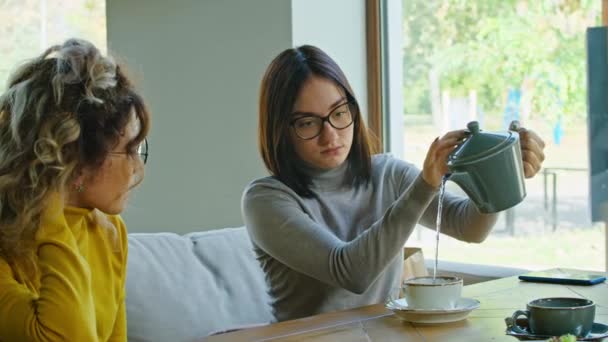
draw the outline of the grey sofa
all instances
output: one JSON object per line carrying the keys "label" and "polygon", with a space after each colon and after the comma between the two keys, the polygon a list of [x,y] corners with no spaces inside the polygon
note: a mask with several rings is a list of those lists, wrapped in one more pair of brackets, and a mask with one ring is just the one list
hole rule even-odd
{"label": "grey sofa", "polygon": [[244,325],[270,322],[272,318],[264,277],[253,252],[251,243],[244,228],[227,228],[219,230],[193,233],[182,236],[170,233],[130,234],[128,266],[126,289],[126,303],[129,341],[199,341],[211,333]]}
{"label": "grey sofa", "polygon": [[[264,275],[255,257],[246,229],[239,227],[187,234],[182,236],[170,233],[129,234],[129,252],[126,291],[126,303],[129,341],[200,341],[212,333],[238,327],[268,323],[273,320]],[[522,270],[483,266],[474,266],[445,262],[440,262],[441,272],[460,275],[466,284],[521,273]]]}

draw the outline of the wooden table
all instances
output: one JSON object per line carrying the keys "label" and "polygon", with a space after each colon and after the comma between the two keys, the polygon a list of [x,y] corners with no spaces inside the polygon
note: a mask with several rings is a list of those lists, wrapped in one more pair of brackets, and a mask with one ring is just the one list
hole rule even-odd
{"label": "wooden table", "polygon": [[[258,341],[262,340],[285,341],[459,341],[518,341],[515,337],[505,335],[506,326],[503,318],[511,315],[517,309],[525,309],[527,303],[534,299],[545,297],[583,297],[593,300],[596,304],[596,322],[608,324],[608,282],[592,286],[579,286],[533,283],[519,281],[515,276],[466,286],[463,289],[463,296],[478,299],[482,306],[470,313],[467,319],[458,322],[433,325],[415,324],[401,321],[381,304],[367,306],[349,310],[327,313],[305,318],[209,337],[207,341],[212,342],[231,341]],[[566,271],[583,272],[574,270]]]}

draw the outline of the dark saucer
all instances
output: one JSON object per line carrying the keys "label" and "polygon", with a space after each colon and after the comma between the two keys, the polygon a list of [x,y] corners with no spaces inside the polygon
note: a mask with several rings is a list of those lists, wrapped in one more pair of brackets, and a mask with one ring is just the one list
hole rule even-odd
{"label": "dark saucer", "polygon": [[[552,337],[551,336],[545,335],[540,335],[534,334],[527,332],[528,324],[528,320],[525,318],[521,318],[517,319],[517,325],[524,328],[524,333],[514,327],[513,321],[511,317],[507,317],[505,320],[507,326],[506,333],[508,335],[513,336],[520,340],[546,340]],[[601,341],[608,336],[608,325],[600,323],[593,323],[592,329],[590,333],[586,336],[577,338],[577,341]]]}

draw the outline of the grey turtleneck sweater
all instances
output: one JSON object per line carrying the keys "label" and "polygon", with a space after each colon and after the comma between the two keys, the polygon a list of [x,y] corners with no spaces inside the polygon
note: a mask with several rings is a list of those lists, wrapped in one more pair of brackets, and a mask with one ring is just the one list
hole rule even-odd
{"label": "grey turtleneck sweater", "polygon": [[[398,288],[403,266],[403,246],[418,222],[435,230],[438,191],[424,181],[419,170],[413,165],[386,155],[372,156],[372,172],[370,185],[356,188],[343,185],[347,169],[347,163],[330,171],[308,170],[313,179],[311,188],[317,198],[302,198],[278,179],[267,177],[253,181],[244,191],[242,203],[243,217],[268,284],[275,316],[278,321],[298,318],[326,312],[384,302],[391,291]],[[482,215],[469,199],[445,193],[441,232],[458,239],[471,242],[479,242],[486,238],[498,215]]]}

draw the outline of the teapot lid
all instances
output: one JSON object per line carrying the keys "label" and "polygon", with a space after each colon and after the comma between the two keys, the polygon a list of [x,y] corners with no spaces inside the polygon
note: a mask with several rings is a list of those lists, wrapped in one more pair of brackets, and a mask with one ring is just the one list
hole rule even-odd
{"label": "teapot lid", "polygon": [[479,129],[479,123],[475,121],[467,123],[467,127],[470,133],[469,137],[449,155],[448,162],[448,166],[453,166],[471,162],[490,155],[502,150],[518,140],[518,135],[511,131],[503,132],[484,132]]}

